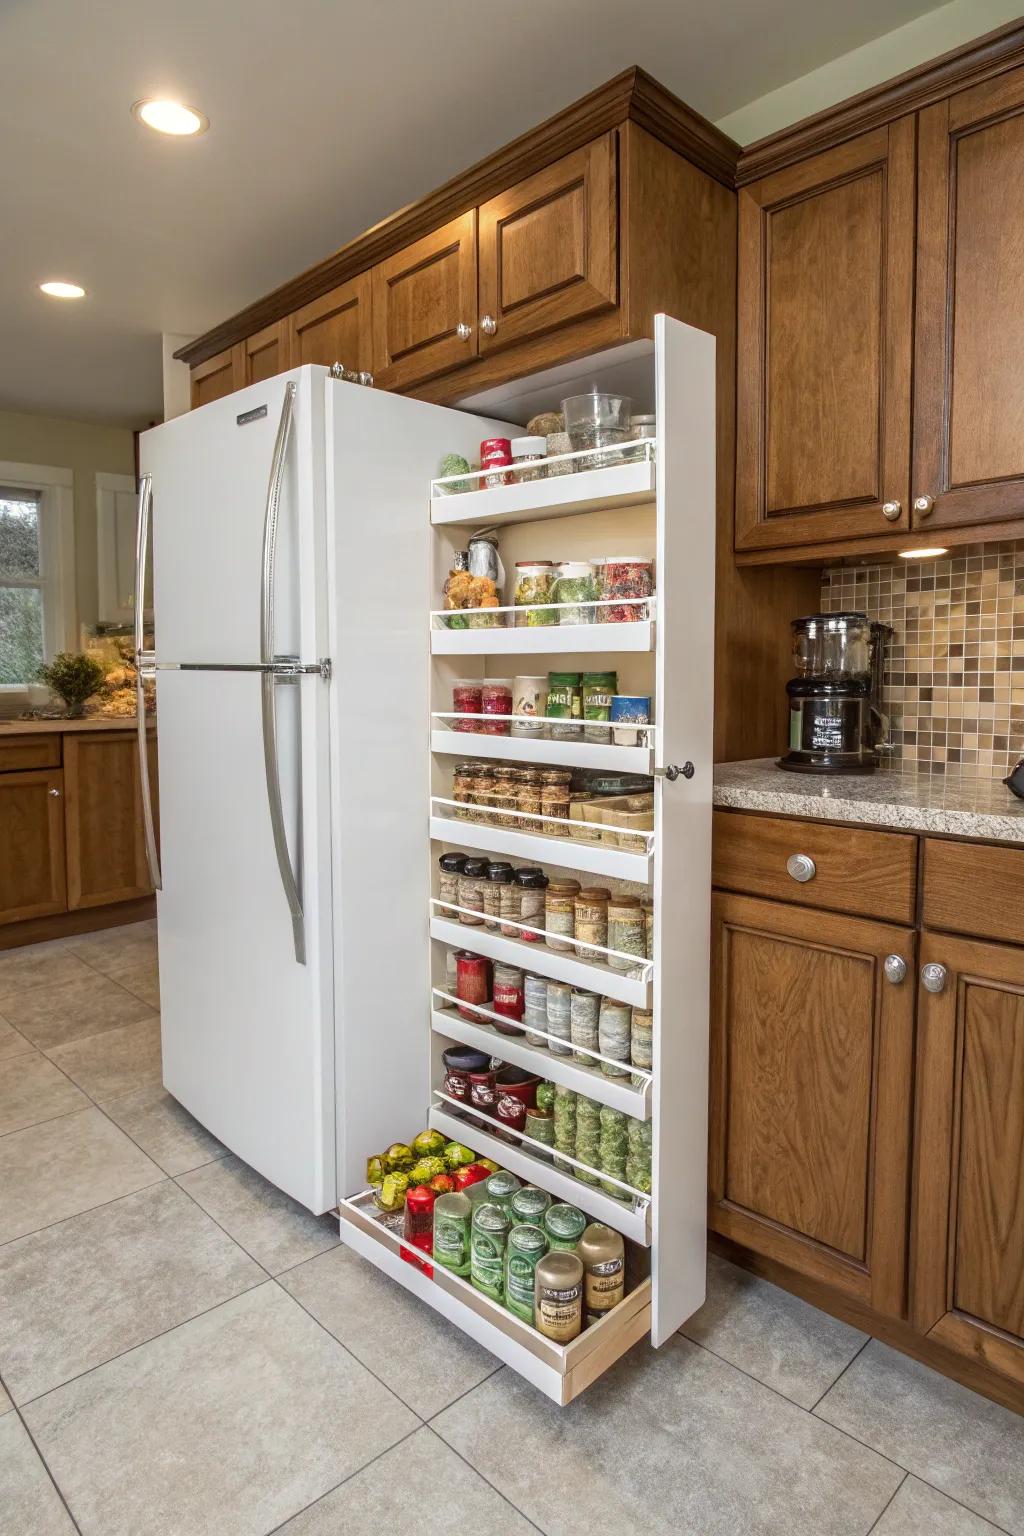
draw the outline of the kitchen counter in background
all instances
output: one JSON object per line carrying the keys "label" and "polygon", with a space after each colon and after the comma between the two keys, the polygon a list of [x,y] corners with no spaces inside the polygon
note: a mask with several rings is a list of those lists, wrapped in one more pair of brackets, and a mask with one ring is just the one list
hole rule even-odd
{"label": "kitchen counter in background", "polygon": [[997,780],[961,773],[930,774],[899,767],[884,768],[873,775],[838,777],[796,774],[777,768],[774,759],[766,758],[716,765],[714,772],[714,804],[719,807],[967,838],[1024,843],[1024,800],[1018,799]]}
{"label": "kitchen counter in background", "polygon": [[[45,734],[120,729],[136,730],[137,716],[112,715],[106,716],[95,715],[72,719],[65,717],[0,720],[0,737],[4,736],[45,733]],[[156,719],[155,714],[147,719],[147,727],[155,727]]]}

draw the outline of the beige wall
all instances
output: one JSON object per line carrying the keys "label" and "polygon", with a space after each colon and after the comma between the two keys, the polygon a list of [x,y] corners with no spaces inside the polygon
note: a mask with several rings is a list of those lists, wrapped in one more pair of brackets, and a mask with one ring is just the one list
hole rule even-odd
{"label": "beige wall", "polygon": [[717,126],[744,146],[934,58],[1017,18],[1022,11],[1020,0],[953,0],[744,106],[719,121]]}
{"label": "beige wall", "polygon": [[76,601],[78,625],[96,623],[98,607],[97,534],[95,478],[97,472],[134,474],[134,438],[130,430],[65,419],[0,411],[0,460],[72,469],[74,477]]}

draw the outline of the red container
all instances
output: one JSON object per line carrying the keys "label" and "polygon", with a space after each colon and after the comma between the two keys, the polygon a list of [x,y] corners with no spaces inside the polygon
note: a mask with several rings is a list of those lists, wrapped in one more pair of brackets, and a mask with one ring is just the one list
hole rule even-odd
{"label": "red container", "polygon": [[[433,1206],[437,1197],[435,1191],[428,1186],[415,1186],[406,1191],[403,1236],[407,1242],[431,1256],[433,1249]],[[403,1246],[401,1253],[403,1260],[421,1268],[429,1278],[433,1276],[433,1267],[418,1258]]]}
{"label": "red container", "polygon": [[541,1080],[539,1076],[515,1067],[505,1066],[497,1073],[496,1086],[499,1096],[512,1096],[522,1103],[523,1109],[536,1107],[536,1093]]}
{"label": "red container", "polygon": [[[462,1001],[483,1006],[489,1005],[492,989],[490,960],[467,951],[459,951],[456,957],[456,996]],[[461,1016],[472,1022],[481,1023],[481,1017],[470,1008],[458,1008]]]}
{"label": "red container", "polygon": [[[512,713],[512,689],[506,681],[483,682],[481,689],[481,712],[487,716],[510,717]],[[476,721],[476,728],[484,734],[499,735],[511,735],[511,719]]]}
{"label": "red container", "polygon": [[482,440],[480,444],[480,458],[482,467],[495,459],[506,459],[511,464],[511,439],[498,437],[490,439]]}
{"label": "red container", "polygon": [[[495,1112],[495,1119],[503,1126],[521,1132],[525,1130],[526,1105],[519,1099],[510,1094],[499,1090]],[[504,1137],[503,1139],[512,1141],[516,1138]]]}
{"label": "red container", "polygon": [[470,1106],[482,1114],[493,1116],[495,1112],[497,1097],[495,1082],[497,1077],[493,1070],[470,1074]]}
{"label": "red container", "polygon": [[[482,690],[479,682],[461,681],[453,684],[453,711],[459,714],[476,715],[482,713]],[[472,732],[480,729],[481,722],[474,719],[454,722],[454,729],[466,732]]]}

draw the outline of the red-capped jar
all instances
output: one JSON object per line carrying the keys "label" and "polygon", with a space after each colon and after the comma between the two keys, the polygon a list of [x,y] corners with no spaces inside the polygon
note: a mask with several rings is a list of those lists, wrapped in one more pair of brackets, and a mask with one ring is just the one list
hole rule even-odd
{"label": "red-capped jar", "polygon": [[[520,1132],[525,1131],[526,1104],[511,1094],[498,1090],[495,1114],[496,1120],[504,1127]],[[505,1137],[506,1141],[515,1139]]]}
{"label": "red-capped jar", "polygon": [[[460,715],[479,715],[482,711],[482,693],[480,679],[459,679],[453,683],[453,712]],[[482,723],[474,719],[454,721],[454,729],[465,732],[477,731]]]}
{"label": "red-capped jar", "polygon": [[[460,951],[456,958],[456,996],[463,1002],[486,1006],[491,1000],[491,963],[486,958],[467,951]],[[458,1011],[462,1017],[474,1022],[481,1022],[480,1016],[471,1009],[460,1007]]]}
{"label": "red-capped jar", "polygon": [[512,483],[513,477],[510,468],[513,462],[511,450],[511,440],[506,438],[494,438],[481,441],[480,456],[481,469],[491,471],[483,476],[483,483],[486,488]]}
{"label": "red-capped jar", "polygon": [[[433,1208],[437,1193],[428,1186],[414,1186],[406,1191],[403,1235],[406,1241],[429,1255],[433,1252]],[[407,1248],[403,1247],[401,1251],[403,1260],[421,1268],[429,1278],[433,1276],[433,1267],[411,1253]]]}
{"label": "red-capped jar", "polygon": [[[499,717],[511,717],[513,698],[511,678],[487,679],[482,683],[480,711],[485,715]],[[496,718],[475,722],[476,726],[482,734],[499,735],[511,735],[511,720],[507,718]]]}
{"label": "red-capped jar", "polygon": [[485,1071],[470,1073],[470,1106],[482,1114],[494,1116],[497,1098],[496,1087],[496,1074],[493,1068]]}

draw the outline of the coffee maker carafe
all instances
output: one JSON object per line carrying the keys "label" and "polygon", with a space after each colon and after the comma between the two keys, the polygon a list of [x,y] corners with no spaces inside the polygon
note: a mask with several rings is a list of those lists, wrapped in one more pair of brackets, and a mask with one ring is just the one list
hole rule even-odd
{"label": "coffee maker carafe", "polygon": [[887,722],[880,705],[885,646],[891,631],[887,626],[871,622],[864,613],[812,614],[792,621],[792,653],[796,675],[786,684],[789,701],[789,750],[779,761],[779,767],[793,771],[840,774],[869,773],[878,766],[880,749],[885,751]]}

